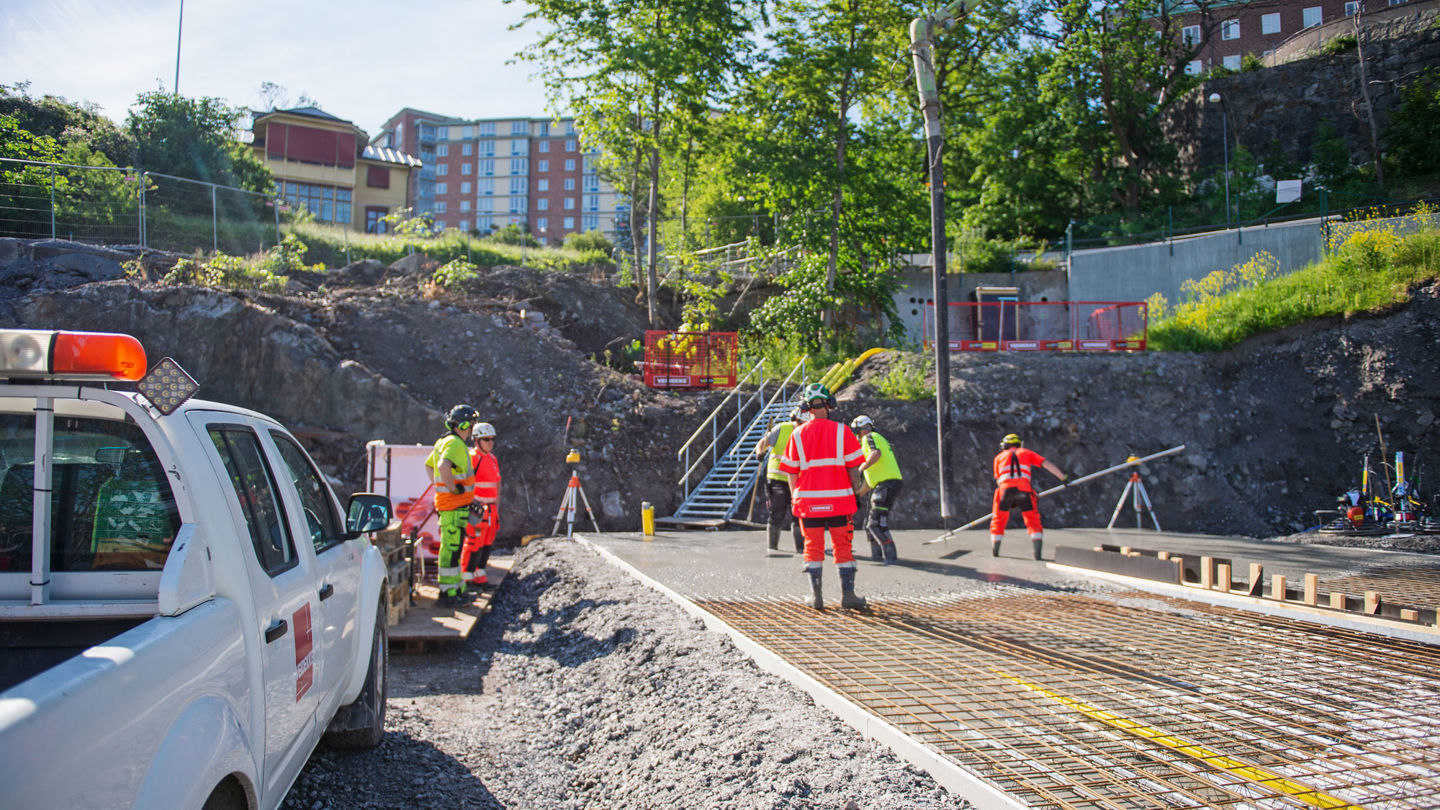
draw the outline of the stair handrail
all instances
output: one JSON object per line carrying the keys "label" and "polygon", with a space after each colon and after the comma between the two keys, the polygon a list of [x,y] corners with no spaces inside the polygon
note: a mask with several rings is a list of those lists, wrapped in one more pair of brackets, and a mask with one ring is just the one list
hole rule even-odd
{"label": "stair handrail", "polygon": [[[683,487],[683,500],[688,500],[690,493],[690,478],[708,454],[711,468],[716,463],[716,449],[721,436],[725,435],[732,424],[742,424],[746,406],[764,398],[765,382],[762,372],[764,364],[763,358],[753,365],[682,446],[677,452],[677,459],[681,461],[684,471],[677,483]],[[807,379],[805,368],[808,354],[802,356],[771,399],[785,391],[797,372],[801,375],[802,382]],[[719,425],[718,418],[732,398],[736,400],[736,415],[727,420],[723,428]],[[708,425],[710,429],[710,443],[697,452],[695,460],[691,461],[692,446],[702,437]],[[759,381],[755,390],[742,397],[735,396],[747,382],[758,375]]]}
{"label": "stair handrail", "polygon": [[[791,397],[789,393],[789,385],[798,370],[802,374],[801,382],[796,386],[796,390],[803,390],[806,378],[804,366],[809,354],[805,354],[786,378],[777,387],[775,392],[761,407],[759,412],[763,413],[777,402],[788,401]],[[742,468],[738,467],[726,483],[732,486],[739,476]]]}

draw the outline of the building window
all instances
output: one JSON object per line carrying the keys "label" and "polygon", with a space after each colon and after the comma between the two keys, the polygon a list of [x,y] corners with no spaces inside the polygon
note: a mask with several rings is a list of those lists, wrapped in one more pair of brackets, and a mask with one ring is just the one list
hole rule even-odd
{"label": "building window", "polygon": [[390,169],[383,166],[368,166],[366,176],[366,186],[373,188],[381,188],[388,189],[390,186]]}
{"label": "building window", "polygon": [[494,160],[479,160],[477,163],[477,174],[487,176],[494,176]]}
{"label": "building window", "polygon": [[577,141],[574,139],[567,139],[565,142],[565,151],[569,152],[573,152],[577,151],[578,145]]}
{"label": "building window", "polygon": [[468,200],[462,200],[460,203],[460,212],[469,212],[471,209],[471,202]]}
{"label": "building window", "polygon": [[541,198],[537,200],[536,206],[537,210],[548,210],[548,198]]}
{"label": "building window", "polygon": [[546,140],[543,140],[538,142],[537,148],[540,153],[548,153],[550,150],[550,142]]}
{"label": "building window", "polygon": [[511,125],[511,135],[523,135],[528,134],[529,129],[527,121],[514,121]]}
{"label": "building window", "polygon": [[537,180],[537,191],[544,192],[549,190],[549,184],[548,179],[541,178]]}
{"label": "building window", "polygon": [[471,156],[473,152],[473,144],[468,142],[462,144],[462,148],[461,152],[462,156]]}
{"label": "building window", "polygon": [[438,140],[449,140],[449,130],[448,126],[441,126],[436,128],[436,136]]}
{"label": "building window", "polygon": [[368,233],[385,233],[387,229],[387,224],[383,219],[388,213],[388,208],[382,207],[367,207],[365,211],[366,220],[365,225],[365,231]]}
{"label": "building window", "polygon": [[294,208],[303,206],[319,220],[324,222],[347,223],[351,222],[352,189],[304,183],[287,182],[276,181],[278,195]]}
{"label": "building window", "polygon": [[1268,13],[1261,16],[1261,26],[1262,34],[1269,35],[1277,34],[1281,32],[1281,15],[1278,13]]}
{"label": "building window", "polygon": [[444,157],[448,156],[448,144],[443,143],[436,146],[436,155],[439,157]]}
{"label": "building window", "polygon": [[511,155],[528,155],[528,141],[521,139],[515,139],[511,141]]}
{"label": "building window", "polygon": [[1241,69],[1241,55],[1227,55],[1229,56],[1224,56],[1222,62],[1224,67],[1229,70],[1238,71]]}
{"label": "building window", "polygon": [[1182,43],[1188,47],[1197,47],[1200,43],[1200,26],[1196,25],[1190,25],[1182,27]]}
{"label": "building window", "polygon": [[474,137],[474,127],[469,125],[462,126],[462,139],[470,139]]}
{"label": "building window", "polygon": [[436,213],[447,213],[447,201],[439,200],[434,203],[433,211]]}
{"label": "building window", "polygon": [[435,185],[435,194],[444,194],[448,193],[448,184],[444,182],[437,182]]}
{"label": "building window", "polygon": [[1323,11],[1321,7],[1308,7],[1303,9],[1302,14],[1302,27],[1309,28],[1323,24]]}
{"label": "building window", "polygon": [[591,155],[586,155],[582,160],[582,172],[588,174],[595,173],[595,168]]}
{"label": "building window", "polygon": [[493,216],[482,216],[476,218],[475,225],[476,229],[482,232],[493,230],[494,226],[494,220]]}
{"label": "building window", "polygon": [[1185,68],[1186,75],[1200,75],[1203,69],[1201,60],[1196,59],[1188,62]]}
{"label": "building window", "polygon": [[469,221],[463,219],[459,221],[458,227],[460,231],[469,231]]}
{"label": "building window", "polygon": [[494,197],[482,197],[477,200],[475,208],[476,212],[494,212]]}
{"label": "building window", "polygon": [[565,210],[574,210],[575,208],[576,199],[573,197],[565,197],[563,201],[564,206]]}
{"label": "building window", "polygon": [[527,205],[527,197],[510,197],[509,213],[525,213]]}
{"label": "building window", "polygon": [[490,140],[480,142],[480,156],[493,157],[495,153],[495,141]]}
{"label": "building window", "polygon": [[538,231],[543,232],[548,229],[548,218],[544,217],[536,218],[536,227]]}
{"label": "building window", "polygon": [[564,190],[570,191],[575,189],[575,178],[564,178]]}
{"label": "building window", "polygon": [[490,195],[494,193],[494,184],[492,179],[484,179],[477,181],[477,192],[482,195]]}
{"label": "building window", "polygon": [[445,230],[447,226],[446,220],[435,220],[434,227],[437,232]]}
{"label": "building window", "polygon": [[1348,17],[1357,14],[1359,10],[1359,2],[1346,2],[1344,8],[1344,15]]}
{"label": "building window", "polygon": [[444,163],[436,165],[436,174],[439,176],[446,176],[448,173],[448,164],[442,164]]}
{"label": "building window", "polygon": [[527,179],[524,177],[512,177],[510,183],[510,194],[525,194],[527,190]]}
{"label": "building window", "polygon": [[510,173],[513,175],[523,175],[528,173],[528,159],[524,158],[512,158],[510,162]]}
{"label": "building window", "polygon": [[591,211],[597,211],[599,207],[599,194],[591,194],[586,196],[585,201],[585,209]]}
{"label": "building window", "polygon": [[572,135],[576,133],[575,125],[573,120],[566,121],[566,127],[565,127],[567,135]]}
{"label": "building window", "polygon": [[1235,40],[1240,38],[1240,22],[1237,20],[1227,20],[1222,22],[1221,31],[1222,40]]}
{"label": "building window", "polygon": [[549,161],[546,159],[539,159],[537,162],[537,172],[544,173],[549,171]]}
{"label": "building window", "polygon": [[584,190],[588,192],[598,192],[599,188],[599,180],[597,175],[588,175],[584,177]]}
{"label": "building window", "polygon": [[563,228],[566,230],[574,230],[574,217],[565,217],[563,220]]}
{"label": "building window", "polygon": [[471,182],[462,182],[460,186],[460,192],[463,194],[469,194],[471,191]]}
{"label": "building window", "polygon": [[473,167],[471,163],[467,161],[461,164],[461,175],[470,175]]}
{"label": "building window", "polygon": [[496,133],[496,127],[494,122],[486,122],[477,124],[477,134],[480,136],[494,136]]}
{"label": "building window", "polygon": [[587,214],[582,216],[582,230],[586,231],[597,230],[599,223],[599,217],[595,214]]}
{"label": "building window", "polygon": [[567,159],[565,162],[565,171],[570,172],[574,172],[576,164],[574,159]]}

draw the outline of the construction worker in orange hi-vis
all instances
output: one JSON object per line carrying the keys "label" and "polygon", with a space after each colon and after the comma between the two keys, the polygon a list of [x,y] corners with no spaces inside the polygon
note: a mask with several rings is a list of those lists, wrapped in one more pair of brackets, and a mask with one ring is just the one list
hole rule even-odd
{"label": "construction worker in orange hi-vis", "polygon": [[480,514],[480,521],[469,523],[466,530],[466,538],[461,557],[461,568],[471,585],[486,589],[493,588],[486,575],[486,569],[496,533],[499,528],[499,506],[501,477],[496,458],[493,453],[496,436],[495,428],[490,423],[480,422],[475,425],[473,433],[475,446],[469,453],[474,473],[474,502],[471,509]]}
{"label": "construction worker in orange hi-vis", "polygon": [[1022,448],[1020,436],[1012,433],[1005,436],[1001,442],[1001,451],[993,460],[993,471],[997,489],[994,494],[990,532],[993,556],[998,556],[1011,509],[1022,509],[1022,516],[1032,542],[1034,559],[1040,561],[1043,543],[1043,528],[1032,480],[1032,469],[1040,465],[1068,487],[1068,476],[1052,463],[1034,451]]}
{"label": "construction worker in orange hi-vis", "polygon": [[822,577],[826,535],[828,531],[842,585],[841,608],[860,609],[866,607],[866,600],[856,595],[854,589],[856,566],[852,550],[853,530],[852,517],[857,510],[856,494],[863,486],[859,468],[865,460],[858,440],[850,427],[827,418],[836,406],[836,400],[825,386],[815,383],[806,387],[801,407],[807,409],[812,418],[794,429],[779,463],[780,470],[788,475],[792,494],[792,510],[799,520],[804,540],[804,568],[811,578],[813,608],[823,610]]}

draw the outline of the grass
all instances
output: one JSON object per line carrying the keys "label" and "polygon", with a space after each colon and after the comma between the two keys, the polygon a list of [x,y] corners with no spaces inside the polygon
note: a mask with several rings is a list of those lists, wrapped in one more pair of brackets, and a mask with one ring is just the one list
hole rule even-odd
{"label": "grass", "polygon": [[460,260],[481,268],[503,265],[522,265],[537,269],[564,272],[587,269],[598,263],[611,264],[601,253],[559,247],[524,247],[502,243],[451,230],[434,237],[424,237],[346,232],[340,228],[312,223],[296,223],[288,229],[297,234],[309,247],[305,261],[333,268],[364,259],[375,259],[388,265],[412,253],[421,253],[443,264]]}
{"label": "grass", "polygon": [[1412,287],[1440,276],[1440,230],[1436,229],[1434,211],[1423,211],[1428,223],[1418,234],[1400,235],[1394,219],[1337,224],[1330,240],[1330,253],[1324,260],[1285,276],[1277,276],[1274,259],[1263,253],[1243,265],[1185,284],[1186,301],[1171,309],[1161,296],[1151,297],[1150,308],[1149,349],[1164,351],[1214,351],[1229,348],[1249,337],[1314,319],[1381,311],[1409,300]]}

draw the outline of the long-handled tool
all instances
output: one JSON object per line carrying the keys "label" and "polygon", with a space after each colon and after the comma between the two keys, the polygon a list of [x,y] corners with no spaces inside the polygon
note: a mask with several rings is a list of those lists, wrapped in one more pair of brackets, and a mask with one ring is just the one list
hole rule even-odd
{"label": "long-handled tool", "polygon": [[[1153,460],[1183,452],[1186,446],[1184,444],[1147,456],[1139,458],[1132,457],[1120,464],[1068,481],[1064,484],[1037,493],[1037,497],[1043,497],[1071,486],[1087,482],[1106,475]],[[922,543],[926,545],[942,542],[959,533],[989,520],[993,517],[993,511],[966,524],[951,530],[936,538]]]}

